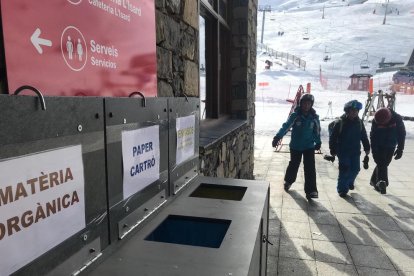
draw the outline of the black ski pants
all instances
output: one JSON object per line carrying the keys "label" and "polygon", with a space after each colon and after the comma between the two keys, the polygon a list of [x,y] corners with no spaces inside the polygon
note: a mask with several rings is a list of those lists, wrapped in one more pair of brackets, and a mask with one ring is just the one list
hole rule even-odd
{"label": "black ski pants", "polygon": [[381,147],[377,151],[373,152],[373,158],[376,164],[376,166],[371,177],[370,184],[374,186],[380,181],[385,181],[387,186],[388,186],[388,167],[392,160],[392,159],[394,152],[394,148]]}
{"label": "black ski pants", "polygon": [[297,151],[290,148],[290,160],[286,172],[284,180],[290,184],[295,183],[298,171],[301,161],[303,155],[304,171],[304,175],[305,181],[304,185],[305,193],[308,194],[312,192],[317,192],[316,182],[315,159],[315,151],[314,148],[302,151]]}

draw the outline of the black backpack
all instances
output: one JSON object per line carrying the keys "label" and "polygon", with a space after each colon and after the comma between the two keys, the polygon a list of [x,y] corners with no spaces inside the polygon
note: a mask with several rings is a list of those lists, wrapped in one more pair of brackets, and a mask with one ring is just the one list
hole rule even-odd
{"label": "black backpack", "polygon": [[[336,119],[328,124],[328,134],[329,139],[330,139],[333,133],[334,127],[335,129],[336,124],[339,124],[338,136],[342,131],[343,125],[343,120],[341,119]],[[363,121],[359,120],[360,126],[361,131],[362,129],[362,122]]]}
{"label": "black backpack", "polygon": [[330,139],[333,133],[334,128],[336,124],[340,124],[339,128],[339,134],[342,130],[342,128],[343,122],[342,124],[342,119],[337,119],[333,121],[328,124],[328,134],[329,139]]}

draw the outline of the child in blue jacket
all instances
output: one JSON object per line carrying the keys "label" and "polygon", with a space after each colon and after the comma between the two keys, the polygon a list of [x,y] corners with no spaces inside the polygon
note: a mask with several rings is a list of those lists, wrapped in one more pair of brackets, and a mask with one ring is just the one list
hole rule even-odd
{"label": "child in blue jacket", "polygon": [[304,94],[300,99],[298,107],[291,114],[288,119],[277,133],[272,142],[272,146],[276,147],[278,143],[291,127],[291,140],[289,145],[290,149],[290,161],[288,165],[284,179],[284,188],[287,192],[296,179],[298,170],[303,155],[305,185],[304,186],[307,199],[318,198],[318,192],[316,184],[315,157],[315,150],[319,150],[321,146],[319,117],[316,112],[312,107],[314,102],[314,97],[310,94]]}
{"label": "child in blue jacket", "polygon": [[346,103],[344,107],[344,112],[345,112],[335,124],[329,139],[329,145],[331,156],[338,156],[339,166],[339,172],[337,186],[337,191],[340,197],[346,197],[349,190],[353,190],[355,180],[360,170],[361,141],[365,152],[367,156],[370,151],[370,145],[365,127],[362,121],[358,116],[359,110],[362,110],[362,104],[356,100],[351,101]]}

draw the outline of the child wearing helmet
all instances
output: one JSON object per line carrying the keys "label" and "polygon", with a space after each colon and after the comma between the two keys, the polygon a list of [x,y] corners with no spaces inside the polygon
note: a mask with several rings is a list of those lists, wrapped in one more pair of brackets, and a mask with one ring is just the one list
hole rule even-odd
{"label": "child wearing helmet", "polygon": [[354,190],[355,180],[360,170],[360,165],[361,143],[362,142],[364,150],[367,156],[370,151],[370,145],[365,127],[362,121],[358,116],[359,110],[362,110],[362,104],[356,100],[348,101],[344,106],[344,112],[345,112],[335,124],[333,128],[332,133],[329,138],[329,145],[331,156],[338,156],[339,166],[339,170],[337,186],[337,191],[340,197],[346,197],[349,190]]}
{"label": "child wearing helmet", "polygon": [[392,157],[395,156],[395,160],[401,159],[404,149],[406,132],[402,117],[394,111],[388,108],[384,107],[377,110],[375,114],[372,123],[370,135],[373,158],[376,164],[376,166],[371,177],[370,184],[378,191],[382,194],[386,194],[386,188],[389,184],[388,179],[388,167],[392,160]]}
{"label": "child wearing helmet", "polygon": [[298,170],[303,156],[304,170],[304,176],[305,180],[304,187],[307,199],[318,198],[318,191],[316,185],[315,156],[315,150],[319,150],[321,146],[319,117],[316,112],[312,107],[314,102],[314,97],[310,94],[303,94],[299,101],[299,105],[290,115],[287,121],[282,126],[273,139],[272,146],[275,147],[285,134],[291,129],[291,140],[289,145],[290,149],[290,161],[288,165],[284,179],[284,188],[286,192],[296,180]]}

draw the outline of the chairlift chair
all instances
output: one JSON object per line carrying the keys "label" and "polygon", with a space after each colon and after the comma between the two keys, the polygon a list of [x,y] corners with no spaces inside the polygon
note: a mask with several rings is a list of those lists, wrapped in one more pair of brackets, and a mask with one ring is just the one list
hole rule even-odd
{"label": "chairlift chair", "polygon": [[330,52],[328,51],[327,50],[327,46],[325,46],[325,52],[324,50],[325,55],[323,59],[325,63],[326,62],[329,61],[331,58]]}
{"label": "chairlift chair", "polygon": [[369,61],[367,60],[363,60],[362,62],[361,60],[360,67],[362,69],[369,69],[370,67]]}
{"label": "chairlift chair", "polygon": [[364,53],[366,54],[366,59],[362,60],[360,64],[360,68],[363,69],[368,69],[370,68],[370,64],[368,58],[368,53]]}
{"label": "chairlift chair", "polygon": [[308,28],[306,28],[306,30],[303,34],[303,40],[309,40],[309,35]]}

